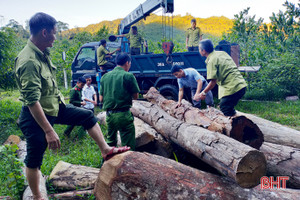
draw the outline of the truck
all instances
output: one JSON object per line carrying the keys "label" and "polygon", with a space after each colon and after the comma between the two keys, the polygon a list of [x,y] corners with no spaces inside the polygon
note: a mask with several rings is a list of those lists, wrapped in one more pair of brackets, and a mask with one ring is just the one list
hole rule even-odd
{"label": "truck", "polygon": [[[202,57],[199,52],[182,52],[166,54],[157,54],[149,53],[147,50],[139,55],[131,55],[131,67],[129,71],[134,74],[138,83],[141,92],[141,94],[145,94],[151,87],[155,87],[167,99],[177,100],[178,96],[178,87],[177,80],[171,73],[171,69],[173,65],[179,65],[185,68],[195,68],[202,76],[206,77],[206,70],[205,57]],[[90,42],[81,46],[74,59],[71,66],[72,74],[72,78],[71,82],[72,88],[76,83],[78,78],[84,75],[90,75],[95,88],[99,91],[102,73],[100,69],[97,65],[97,49],[100,45],[100,42]],[[139,6],[122,20],[119,26],[119,34],[125,34],[129,32],[131,25],[132,25],[142,19],[146,18],[150,13],[159,8],[162,7],[165,13],[173,13],[174,4],[173,0],[148,0]],[[117,42],[107,42],[107,47],[110,51],[120,47],[122,52],[129,52],[129,44],[126,38],[119,38]],[[223,50],[230,54],[230,44],[226,43],[226,45],[219,45],[219,50]],[[185,94],[186,99],[191,100],[190,92],[186,91]]]}

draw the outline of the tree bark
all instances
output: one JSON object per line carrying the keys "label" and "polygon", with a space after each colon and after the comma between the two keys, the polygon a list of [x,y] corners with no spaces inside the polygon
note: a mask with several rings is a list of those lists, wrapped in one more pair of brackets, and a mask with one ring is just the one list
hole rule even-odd
{"label": "tree bark", "polygon": [[178,119],[189,123],[198,125],[212,131],[217,132],[224,134],[252,147],[258,149],[262,144],[264,140],[263,135],[257,125],[250,120],[244,116],[238,116],[231,118],[224,116],[222,112],[216,109],[212,108],[201,110],[192,106],[189,102],[183,100],[181,106],[177,108],[177,102],[170,100],[165,99],[154,87],[151,87],[149,91],[144,96],[149,102],[156,104],[172,116]]}
{"label": "tree bark", "polygon": [[291,147],[264,142],[260,150],[266,156],[267,162],[267,175],[276,177],[279,176],[288,176],[289,180],[287,181],[287,185],[288,187],[300,189],[300,149],[293,148]]}
{"label": "tree bark", "polygon": [[[170,157],[172,154],[172,147],[170,143],[166,141],[167,140],[160,135],[162,134],[157,133],[157,131],[148,124],[136,117],[134,117],[135,135],[136,133],[135,139],[136,137],[136,151],[147,151],[147,152],[166,157]],[[97,117],[101,124],[106,124],[106,112],[100,112],[97,116]],[[118,146],[121,146],[121,140],[119,136],[118,139]]]}
{"label": "tree bark", "polygon": [[300,131],[287,127],[284,126],[274,122],[255,116],[255,115],[238,112],[238,114],[244,115],[258,125],[258,126],[261,130],[264,136],[264,140],[267,142],[288,146],[300,149]]}
{"label": "tree bark", "polygon": [[226,176],[230,177],[243,187],[250,188],[259,184],[260,178],[266,174],[266,163],[265,156],[260,152],[253,148],[217,132],[213,132],[195,125],[185,123],[172,117],[157,106],[148,102],[138,101],[134,101],[133,106],[131,110],[133,114],[154,127],[156,130],[169,140],[177,144],[189,152],[193,154],[219,171]]}
{"label": "tree bark", "polygon": [[95,185],[94,192],[97,199],[102,200],[117,200],[134,199],[138,200],[147,199],[163,199],[168,200],[187,199],[191,200],[206,199],[222,200],[243,199],[274,199],[295,200],[299,198],[300,190],[283,189],[263,190],[258,187],[251,189],[243,189],[226,177],[222,177],[208,173],[203,172],[176,162],[172,160],[151,154],[134,152],[126,152],[115,156],[104,164],[102,167]]}
{"label": "tree bark", "polygon": [[93,189],[89,190],[77,191],[71,191],[63,193],[55,194],[50,194],[49,197],[56,200],[84,200],[88,199],[89,196],[93,194]]}
{"label": "tree bark", "polygon": [[57,187],[61,190],[68,190],[85,189],[85,190],[89,189],[94,188],[94,184],[96,180],[100,170],[101,169],[84,166],[78,165],[73,165],[69,163],[61,161],[59,161],[52,171],[49,177],[49,181],[52,182],[53,185]]}

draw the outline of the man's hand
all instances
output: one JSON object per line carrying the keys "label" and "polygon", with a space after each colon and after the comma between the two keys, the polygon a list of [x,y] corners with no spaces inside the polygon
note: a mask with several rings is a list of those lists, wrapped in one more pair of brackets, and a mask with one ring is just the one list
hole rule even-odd
{"label": "man's hand", "polygon": [[115,50],[120,51],[121,51],[121,48],[118,48]]}
{"label": "man's hand", "polygon": [[97,106],[97,102],[96,101],[92,101],[92,103],[95,105],[93,106]]}
{"label": "man's hand", "polygon": [[87,102],[83,101],[82,100],[81,105],[85,106],[83,105],[86,105],[86,103]]}
{"label": "man's hand", "polygon": [[176,106],[175,107],[175,108],[179,108],[182,104],[181,102],[178,102]]}
{"label": "man's hand", "polygon": [[194,100],[197,101],[201,100],[205,100],[206,96],[207,95],[204,95],[201,91],[201,93],[194,96]]}
{"label": "man's hand", "polygon": [[50,131],[45,133],[46,139],[48,144],[48,148],[51,150],[53,150],[60,149],[61,145],[59,138],[57,134],[54,130],[52,130]]}

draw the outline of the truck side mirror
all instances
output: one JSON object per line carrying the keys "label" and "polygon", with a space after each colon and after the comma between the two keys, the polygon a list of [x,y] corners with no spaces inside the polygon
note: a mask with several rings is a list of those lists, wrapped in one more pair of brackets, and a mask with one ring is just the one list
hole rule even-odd
{"label": "truck side mirror", "polygon": [[62,53],[62,58],[65,62],[66,60],[66,54],[64,50]]}

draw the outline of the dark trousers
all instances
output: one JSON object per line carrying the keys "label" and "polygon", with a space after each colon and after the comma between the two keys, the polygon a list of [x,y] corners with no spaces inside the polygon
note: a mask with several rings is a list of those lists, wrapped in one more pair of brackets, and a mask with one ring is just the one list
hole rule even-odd
{"label": "dark trousers", "polygon": [[188,47],[188,51],[191,52],[191,51],[195,51],[199,52],[199,47],[198,46],[196,47]]}
{"label": "dark trousers", "polygon": [[[44,131],[42,129],[37,123],[31,114],[28,107],[23,106],[19,117],[19,126],[24,135],[26,139],[27,145],[27,153],[26,157],[24,161],[28,168],[38,168],[42,165],[42,161],[44,153],[48,145],[46,140]],[[87,130],[93,127],[97,123],[97,119],[91,111],[81,108],[76,107],[70,104],[66,105],[61,104],[59,110],[58,116],[56,117],[46,115],[47,118],[51,125],[57,124],[61,124],[79,126],[83,126]]]}
{"label": "dark trousers", "polygon": [[134,47],[130,48],[130,54],[133,55],[140,55],[140,48],[132,48]]}
{"label": "dark trousers", "polygon": [[131,150],[135,150],[135,144],[136,142],[135,137],[135,133],[134,118],[131,113],[128,109],[128,111],[115,113],[111,113],[107,112],[107,116],[106,120],[108,128],[108,130],[107,143],[111,146],[116,146],[117,144],[117,134],[119,130],[120,134],[122,146],[127,146],[131,147]]}
{"label": "dark trousers", "polygon": [[234,108],[237,104],[239,100],[243,97],[246,91],[246,87],[243,88],[237,92],[231,95],[222,97],[220,103],[220,108],[224,115],[227,116],[232,116],[236,114],[236,112]]}
{"label": "dark trousers", "polygon": [[107,61],[107,63],[104,63],[106,64],[100,66],[101,71],[102,70],[106,70],[104,71],[111,69],[113,69],[116,65],[117,64],[111,61]]}

